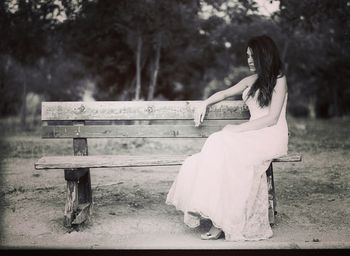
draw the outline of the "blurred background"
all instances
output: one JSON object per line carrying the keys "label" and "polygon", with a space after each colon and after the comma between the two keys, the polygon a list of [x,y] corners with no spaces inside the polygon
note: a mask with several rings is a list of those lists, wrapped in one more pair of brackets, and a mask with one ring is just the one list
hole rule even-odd
{"label": "blurred background", "polygon": [[[62,170],[42,171],[34,169],[34,163],[42,156],[73,155],[72,139],[45,140],[41,138],[41,123],[40,110],[42,101],[202,100],[219,90],[225,89],[249,74],[246,57],[246,44],[250,37],[267,33],[277,44],[286,69],[289,94],[288,103],[289,151],[302,153],[303,162],[276,164],[274,170],[278,208],[277,223],[274,227],[274,238],[264,246],[289,244],[291,248],[323,248],[328,246],[349,248],[350,234],[350,100],[350,0],[113,0],[0,0],[0,246],[58,247],[84,246],[81,248],[126,248],[140,244],[150,246],[150,240],[159,247],[161,240],[185,242],[184,247],[194,246],[200,235],[190,233],[182,223],[183,216],[164,204],[167,193],[178,171],[178,167],[160,168],[114,168],[91,172],[96,225],[88,226],[87,232],[71,233],[62,227],[66,183]],[[163,139],[93,139],[89,140],[89,154],[127,155],[164,154],[191,154],[200,150],[204,140],[180,139],[176,141]]]}
{"label": "blurred background", "polygon": [[196,100],[205,98],[217,91],[228,87],[250,73],[246,62],[246,43],[250,37],[263,34],[271,36],[277,43],[286,68],[289,90],[289,100],[288,111],[291,117],[318,118],[345,117],[350,113],[350,55],[349,41],[350,0],[272,0],[132,0],[1,0],[0,5],[0,109],[1,119],[16,123],[23,129],[30,129],[40,123],[40,101],[101,100]]}

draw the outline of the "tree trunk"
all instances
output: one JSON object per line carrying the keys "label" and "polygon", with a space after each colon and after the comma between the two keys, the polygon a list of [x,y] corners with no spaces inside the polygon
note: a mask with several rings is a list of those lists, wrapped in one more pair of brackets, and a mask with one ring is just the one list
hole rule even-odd
{"label": "tree trunk", "polygon": [[[132,88],[130,89],[126,89],[129,91],[128,95],[130,94],[131,99],[133,96],[131,95],[136,94],[136,85],[137,77],[137,73],[136,71],[135,75],[130,82],[129,84],[128,82],[127,88]],[[143,53],[143,57],[141,61],[140,68],[140,75],[141,73],[141,69],[142,71],[144,67],[147,59],[148,57],[148,53],[144,48]],[[141,75],[140,76],[141,78]],[[141,89],[141,86],[140,87]]]}
{"label": "tree trunk", "polygon": [[147,100],[153,100],[156,86],[159,69],[160,55],[162,54],[160,53],[161,47],[161,40],[159,39],[156,46],[156,54],[154,62],[154,64],[151,69],[151,79],[149,87],[148,95]]}
{"label": "tree trunk", "polygon": [[340,116],[339,105],[338,95],[337,88],[338,90],[337,86],[336,86],[332,88],[333,94],[333,110],[331,114],[333,116],[338,116],[336,117]]}
{"label": "tree trunk", "polygon": [[22,94],[22,106],[20,116],[20,122],[22,129],[26,129],[27,127],[27,122],[26,118],[27,114],[27,99],[26,101],[27,95],[27,83],[26,74],[24,70],[22,72],[23,81],[22,88],[23,89]]}
{"label": "tree trunk", "polygon": [[285,42],[282,54],[282,61],[284,65],[284,72],[286,76],[288,72],[288,63],[286,59],[288,50],[289,44],[290,39],[287,39],[286,44]]}
{"label": "tree trunk", "polygon": [[137,40],[137,44],[136,63],[136,83],[135,96],[135,100],[139,100],[140,99],[141,85],[141,54],[143,41],[142,43],[142,37],[140,33],[139,32]]}
{"label": "tree trunk", "polygon": [[315,119],[316,117],[316,96],[311,96],[308,103],[308,112],[309,116],[311,119]]}

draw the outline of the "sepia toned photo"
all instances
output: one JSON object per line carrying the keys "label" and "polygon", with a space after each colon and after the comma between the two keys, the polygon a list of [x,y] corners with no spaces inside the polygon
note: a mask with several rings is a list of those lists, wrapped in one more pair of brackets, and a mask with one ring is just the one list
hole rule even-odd
{"label": "sepia toned photo", "polygon": [[249,250],[350,249],[350,34],[350,0],[49,0],[1,0],[0,8],[0,250],[34,249],[141,250],[199,249],[204,250]]}

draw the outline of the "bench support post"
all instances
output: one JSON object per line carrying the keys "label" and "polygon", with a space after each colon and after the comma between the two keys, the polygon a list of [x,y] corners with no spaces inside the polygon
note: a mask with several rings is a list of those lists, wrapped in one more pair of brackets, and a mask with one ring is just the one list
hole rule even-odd
{"label": "bench support post", "polygon": [[270,225],[273,225],[275,222],[275,215],[277,214],[276,207],[276,202],[275,189],[274,182],[273,171],[272,162],[266,172],[268,185],[268,200],[269,206],[268,211],[269,221]]}
{"label": "bench support post", "polygon": [[66,227],[70,227],[74,224],[80,224],[89,218],[92,210],[91,186],[90,177],[90,173],[88,168],[81,169],[64,169],[65,177],[67,184],[67,193],[65,209],[64,216],[64,224]]}
{"label": "bench support post", "polygon": [[[89,168],[81,168],[77,169],[64,169],[65,180],[67,181],[67,196],[64,215],[64,225],[67,227],[80,224],[88,220],[92,212],[92,196],[91,183],[90,172]],[[86,138],[73,138],[73,145],[74,155],[88,155],[88,147]],[[84,125],[84,122],[77,122],[73,125]]]}

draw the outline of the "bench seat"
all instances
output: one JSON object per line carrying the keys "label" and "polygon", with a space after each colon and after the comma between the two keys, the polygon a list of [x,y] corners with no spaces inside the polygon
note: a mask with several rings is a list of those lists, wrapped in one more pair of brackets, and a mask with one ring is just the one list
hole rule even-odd
{"label": "bench seat", "polygon": [[[152,157],[152,155],[137,155],[133,156],[127,155],[92,155],[88,156],[48,156],[40,158],[35,164],[35,169],[67,169],[90,168],[102,168],[125,167],[159,166],[166,166],[181,165],[184,160],[188,155],[157,155],[156,157]],[[290,154],[273,159],[273,162],[297,162],[301,161],[301,155],[297,153],[290,153]]]}

